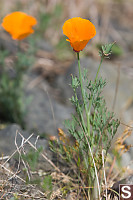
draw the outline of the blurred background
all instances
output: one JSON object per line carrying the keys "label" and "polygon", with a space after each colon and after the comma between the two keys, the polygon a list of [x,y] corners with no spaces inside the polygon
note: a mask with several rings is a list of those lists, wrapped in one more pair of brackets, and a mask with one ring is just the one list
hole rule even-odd
{"label": "blurred background", "polygon": [[[103,67],[104,70],[101,75],[106,77],[108,81],[111,85],[105,91],[105,97],[109,106],[113,104],[112,102],[117,100],[115,108],[115,110],[118,116],[122,117],[124,123],[128,123],[132,119],[133,115],[130,108],[133,108],[133,89],[132,85],[133,81],[133,6],[133,0],[81,0],[18,0],[0,0],[0,16],[1,22],[4,16],[14,11],[22,11],[35,17],[39,23],[34,27],[35,31],[34,34],[22,41],[21,48],[25,51],[30,47],[29,51],[32,55],[32,63],[30,69],[31,72],[25,77],[26,89],[27,87],[26,95],[34,95],[32,107],[27,111],[30,112],[37,104],[40,109],[36,114],[37,116],[33,118],[33,114],[29,115],[28,119],[33,122],[30,128],[37,127],[38,132],[49,132],[54,135],[55,130],[51,129],[51,123],[48,127],[48,129],[44,130],[44,126],[45,122],[43,113],[53,113],[48,115],[54,125],[53,117],[56,119],[57,123],[56,127],[61,124],[60,120],[70,117],[71,107],[66,107],[71,105],[69,104],[67,99],[71,96],[71,92],[69,93],[69,88],[63,85],[69,85],[70,77],[69,75],[74,72],[72,67],[75,63],[76,57],[69,43],[65,41],[66,37],[63,35],[62,26],[66,20],[73,17],[80,17],[88,19],[95,25],[97,34],[89,43],[81,54],[84,66],[88,65],[92,65],[92,70],[94,69],[93,65],[97,65],[100,59],[98,53],[98,52],[102,44],[117,41],[113,48],[111,59],[107,60],[105,65],[109,65],[109,67]],[[12,40],[9,34],[7,33],[0,27],[1,31],[0,38],[0,49],[3,53],[6,49],[9,53],[7,57],[6,54],[2,54],[5,64],[8,68],[12,69],[15,61],[15,53],[17,50],[17,42]],[[46,98],[49,103],[50,101],[49,97],[40,96],[32,93],[33,88],[40,87],[39,85],[43,81],[44,85],[42,86],[43,93],[47,93],[51,95],[51,103],[54,108],[50,106],[51,111],[44,109],[42,112],[42,107],[48,107],[42,103]],[[36,95],[43,100],[40,102],[34,101]],[[54,107],[56,100],[60,105]],[[121,80],[119,77],[121,71],[122,73]],[[120,94],[116,99],[117,93]],[[122,112],[124,113],[124,117],[122,116]],[[42,123],[42,125],[38,125],[38,123]],[[60,115],[59,120],[57,115]],[[39,118],[38,122],[35,121]],[[26,61],[22,61],[23,64]],[[109,71],[106,69],[110,68]]]}

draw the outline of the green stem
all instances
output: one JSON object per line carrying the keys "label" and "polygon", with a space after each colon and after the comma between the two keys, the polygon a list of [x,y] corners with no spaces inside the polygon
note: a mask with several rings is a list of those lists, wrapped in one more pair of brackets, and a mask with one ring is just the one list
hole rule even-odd
{"label": "green stem", "polygon": [[76,92],[75,88],[74,91],[74,92],[77,103],[78,101],[78,106],[76,107],[77,111],[78,112],[79,112],[81,122],[83,122],[81,124],[84,131],[86,132],[87,130],[86,131],[86,127],[82,113],[80,109],[77,109],[80,107],[78,98]]}
{"label": "green stem", "polygon": [[81,69],[80,65],[79,52],[77,52],[78,64],[79,73],[79,77],[81,88],[81,92],[83,100],[85,110],[86,114],[87,122],[87,128],[88,136],[90,136],[90,123],[89,119],[87,106],[85,100],[85,95],[83,86],[82,77]]}
{"label": "green stem", "polygon": [[[80,110],[81,109],[78,110],[80,117],[81,123],[81,127],[86,134],[87,131],[86,127],[82,113]],[[88,163],[86,158],[85,153],[83,150],[83,148],[81,148],[82,154],[83,157],[85,162],[86,168],[87,170],[88,168]],[[74,91],[75,97],[77,102],[78,100],[78,105],[76,109],[80,107],[78,99],[75,88]]]}
{"label": "green stem", "polygon": [[102,63],[104,58],[104,54],[102,57],[101,55],[101,59],[97,72],[95,79],[95,83],[96,83],[98,76],[101,66]]}

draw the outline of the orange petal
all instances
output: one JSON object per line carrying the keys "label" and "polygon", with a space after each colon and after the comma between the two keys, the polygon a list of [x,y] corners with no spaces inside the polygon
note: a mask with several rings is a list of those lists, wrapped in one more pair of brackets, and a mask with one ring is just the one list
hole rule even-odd
{"label": "orange petal", "polygon": [[75,51],[80,51],[80,49],[83,50],[83,49],[86,45],[90,39],[94,37],[96,33],[95,27],[89,20],[83,19],[79,17],[75,17],[77,18],[73,18],[66,21],[63,26],[63,33],[68,37],[68,41],[70,41],[71,45]]}
{"label": "orange petal", "polygon": [[33,27],[37,22],[35,18],[26,14],[22,12],[16,11],[18,12],[14,12],[6,16],[3,20],[3,21],[2,25],[5,30],[10,33],[13,39],[19,39],[17,40],[23,39],[35,31],[32,29],[32,25]]}
{"label": "orange petal", "polygon": [[78,52],[83,50],[87,44],[89,40],[84,40],[82,41],[78,41],[71,43],[70,41],[71,46],[72,46],[74,51]]}

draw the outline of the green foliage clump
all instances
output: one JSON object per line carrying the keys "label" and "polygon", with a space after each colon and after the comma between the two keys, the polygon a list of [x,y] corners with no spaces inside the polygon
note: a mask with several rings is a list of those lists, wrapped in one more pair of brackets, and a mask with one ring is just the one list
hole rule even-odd
{"label": "green foliage clump", "polygon": [[24,99],[24,95],[23,86],[24,88],[23,78],[25,73],[29,68],[33,62],[34,61],[31,50],[30,48],[25,55],[25,52],[17,52],[14,62],[12,67],[11,65],[11,69],[7,67],[5,61],[9,54],[7,51],[3,50],[0,51],[0,101],[0,120],[5,123],[16,123],[20,124],[23,129],[25,124],[24,119],[26,112],[26,105],[28,101]]}
{"label": "green foliage clump", "polygon": [[[106,54],[104,55],[107,55],[107,51],[109,50],[110,52],[111,58],[114,57],[112,58],[120,56],[123,54],[123,51],[121,47],[119,46],[114,42],[115,43],[110,44],[110,46],[108,46],[109,49],[106,49],[106,44],[105,46],[100,44],[100,43],[96,45],[99,50],[100,50],[100,55],[102,51],[104,53]],[[111,47],[111,52],[110,50]]]}
{"label": "green foliage clump", "polygon": [[[88,74],[86,68],[82,73],[80,68],[79,53],[77,53],[78,58],[79,76],[72,76],[71,86],[73,90],[73,95],[70,100],[75,108],[75,114],[73,114],[71,119],[65,121],[65,126],[68,132],[71,137],[70,139],[63,131],[59,131],[59,141],[56,141],[56,147],[52,146],[52,149],[60,155],[64,159],[77,168],[78,172],[77,171],[78,176],[82,182],[85,186],[93,188],[98,175],[103,167],[103,158],[106,162],[107,153],[111,145],[111,142],[115,135],[118,127],[120,123],[119,120],[114,118],[115,117],[114,113],[109,111],[106,106],[106,103],[103,95],[102,97],[102,92],[106,84],[106,80],[101,79],[103,78],[98,78],[99,71],[103,60],[106,56],[107,59],[110,56],[112,47],[114,43],[111,44],[102,46],[100,53],[101,59],[97,72],[96,76],[94,81],[90,80],[89,82],[87,74]],[[89,189],[89,196],[93,199],[92,190],[93,189]],[[71,138],[75,140],[73,144],[71,144]],[[100,191],[99,183],[97,182],[98,190]],[[81,96],[78,95],[80,88],[81,90]],[[104,151],[104,159],[102,153]]]}
{"label": "green foliage clump", "polygon": [[24,161],[27,161],[32,171],[34,171],[35,170],[38,163],[38,161],[40,154],[42,150],[42,147],[41,147],[37,150],[39,151],[35,151],[32,149],[30,149],[27,154],[23,154],[22,157]]}
{"label": "green foliage clump", "polygon": [[49,175],[45,176],[45,177],[43,181],[42,187],[45,193],[46,192],[52,192],[53,185],[52,184],[52,177]]}
{"label": "green foliage clump", "polygon": [[[104,98],[101,94],[102,90],[106,84],[105,80],[99,79],[95,82],[90,81],[88,85],[86,85],[86,89],[84,90],[85,94],[85,103],[87,107],[89,102],[91,101],[92,107],[91,105],[90,124],[91,130],[89,134],[88,135],[87,128],[85,125],[83,113],[84,111],[84,105],[82,101],[82,100],[77,97],[76,89],[80,86],[80,82],[78,78],[72,76],[72,87],[74,92],[74,96],[72,96],[71,101],[75,107],[76,113],[75,115],[72,115],[72,119],[70,120],[65,121],[65,124],[68,131],[75,139],[78,142],[79,146],[79,152],[80,160],[84,159],[85,163],[86,178],[93,180],[95,176],[94,166],[92,164],[92,160],[88,147],[88,142],[89,142],[96,164],[98,170],[102,169],[102,161],[101,152],[103,148],[106,155],[107,155],[109,149],[111,144],[111,142],[116,132],[119,125],[119,121],[114,119],[114,113],[108,111],[106,105]],[[88,80],[83,79],[83,83],[87,81]],[[79,166],[79,160],[79,159],[77,159],[78,163]],[[88,170],[90,170],[90,173],[88,173]],[[80,164],[81,165],[82,165],[82,161]]]}

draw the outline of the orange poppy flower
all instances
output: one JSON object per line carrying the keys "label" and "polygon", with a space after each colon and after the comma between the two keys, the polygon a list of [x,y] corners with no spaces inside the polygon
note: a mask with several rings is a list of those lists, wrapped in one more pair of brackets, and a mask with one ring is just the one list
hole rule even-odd
{"label": "orange poppy flower", "polygon": [[12,39],[16,40],[20,40],[25,38],[29,35],[33,33],[35,31],[32,29],[32,25],[33,27],[37,22],[37,21],[34,17],[30,16],[25,13],[19,11],[15,11],[17,12],[14,12],[8,15],[3,19],[3,23],[1,24],[4,29],[8,32],[9,32],[12,37]]}
{"label": "orange poppy flower", "polygon": [[63,26],[63,33],[68,37],[67,41],[69,41],[71,45],[72,46],[74,51],[78,52],[84,49],[90,39],[93,38],[96,34],[95,26],[88,20],[80,18],[81,17],[75,17],[77,18],[73,18],[66,21]]}

